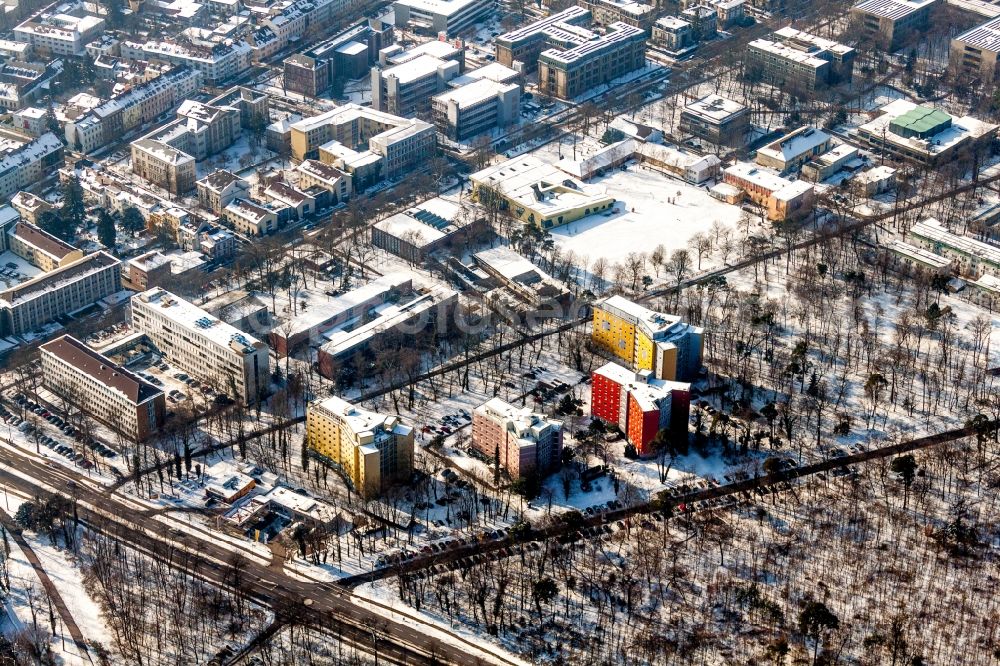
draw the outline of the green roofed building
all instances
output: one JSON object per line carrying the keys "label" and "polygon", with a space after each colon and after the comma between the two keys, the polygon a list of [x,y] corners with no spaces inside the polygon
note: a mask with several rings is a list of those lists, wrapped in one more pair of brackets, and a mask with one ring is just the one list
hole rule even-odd
{"label": "green roofed building", "polygon": [[932,167],[954,160],[959,156],[988,155],[992,150],[992,144],[997,134],[998,126],[969,116],[952,116],[944,112],[903,99],[897,99],[882,107],[878,116],[858,127],[856,137],[875,151],[881,153],[891,159],[904,160]]}
{"label": "green roofed building", "polygon": [[921,139],[936,135],[949,128],[952,123],[952,116],[942,111],[922,106],[916,107],[899,116],[890,122],[890,129],[893,133],[906,138],[916,137]]}

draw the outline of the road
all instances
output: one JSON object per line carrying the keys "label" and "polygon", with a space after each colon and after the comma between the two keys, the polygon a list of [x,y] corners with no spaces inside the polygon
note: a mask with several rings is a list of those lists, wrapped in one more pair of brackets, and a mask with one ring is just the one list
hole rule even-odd
{"label": "road", "polygon": [[[242,557],[243,590],[253,599],[272,608],[281,618],[320,628],[388,663],[423,665],[439,664],[476,665],[516,663],[456,636],[446,641],[436,638],[428,626],[418,621],[398,622],[369,608],[374,603],[361,599],[339,585],[302,580],[286,573],[279,567]],[[70,493],[77,499],[80,520],[91,528],[121,541],[152,557],[176,566],[182,561],[191,574],[220,587],[227,587],[232,571],[233,550],[219,542],[157,524],[151,525],[145,511],[122,499],[108,495],[101,486],[67,468],[48,464],[46,459],[5,443],[0,446],[0,483],[26,496],[44,495],[54,489]]]}
{"label": "road", "polygon": [[[963,427],[887,446],[797,467],[778,473],[674,495],[668,499],[672,507],[689,507],[696,502],[755,492],[763,496],[766,489],[782,482],[805,478],[868,461],[895,456],[952,442],[976,434],[971,427]],[[469,556],[493,554],[505,548],[516,545],[519,541],[508,537],[418,557],[404,563],[341,579],[340,584],[349,587],[390,577],[420,571],[436,565],[448,564]],[[574,534],[582,528],[600,525],[652,512],[660,508],[656,501],[602,512],[575,524],[559,523],[543,529],[534,531],[521,540],[546,540]]]}

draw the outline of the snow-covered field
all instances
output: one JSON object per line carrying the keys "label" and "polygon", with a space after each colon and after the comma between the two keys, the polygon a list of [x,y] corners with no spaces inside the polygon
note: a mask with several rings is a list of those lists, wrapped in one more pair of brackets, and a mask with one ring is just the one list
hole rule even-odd
{"label": "snow-covered field", "polygon": [[589,182],[605,189],[618,200],[612,216],[594,215],[552,230],[553,239],[564,252],[573,252],[579,257],[587,257],[592,261],[600,257],[613,264],[623,262],[630,253],[641,252],[647,254],[661,244],[669,255],[673,250],[687,249],[689,240],[697,233],[708,233],[716,221],[733,228],[742,216],[741,208],[713,199],[704,188],[694,186],[646,167],[631,164],[626,171],[616,170]]}

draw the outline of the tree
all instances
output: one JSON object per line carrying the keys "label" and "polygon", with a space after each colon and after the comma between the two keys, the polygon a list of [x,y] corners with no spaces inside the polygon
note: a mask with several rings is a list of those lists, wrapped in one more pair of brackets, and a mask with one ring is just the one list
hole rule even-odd
{"label": "tree", "polygon": [[108,17],[107,22],[109,27],[114,28],[119,28],[123,26],[124,20],[123,4],[122,0],[106,0],[106,4],[108,11]]}
{"label": "tree", "polygon": [[25,502],[20,505],[17,511],[14,518],[17,524],[24,529],[30,530],[34,530],[37,522],[37,508],[35,504],[31,502]]}
{"label": "tree", "polygon": [[134,236],[145,228],[145,221],[140,212],[135,207],[129,206],[123,210],[121,225],[122,229],[130,233]]}
{"label": "tree", "polygon": [[773,440],[774,436],[774,422],[778,415],[777,407],[774,402],[769,402],[763,406],[760,410],[761,415],[765,417],[770,429],[770,435]]}
{"label": "tree", "polygon": [[776,475],[782,471],[781,459],[772,456],[767,458],[762,465],[763,471],[769,476]]}
{"label": "tree", "polygon": [[99,241],[103,245],[110,250],[114,250],[116,243],[116,236],[117,232],[114,218],[103,207],[98,214],[97,232]]}
{"label": "tree", "polygon": [[916,474],[917,465],[913,456],[908,454],[894,458],[891,463],[890,467],[893,473],[897,474],[904,485],[904,511],[907,506],[908,492],[915,478]]}
{"label": "tree", "polygon": [[532,589],[532,596],[535,602],[538,614],[540,620],[542,616],[542,604],[547,604],[553,600],[558,593],[558,585],[551,579],[546,577],[534,582]]}
{"label": "tree", "polygon": [[70,241],[73,240],[72,235],[69,231],[62,216],[53,211],[44,211],[39,217],[39,226],[45,231],[61,239]]}
{"label": "tree", "polygon": [[77,176],[73,175],[64,182],[62,190],[63,204],[61,216],[66,227],[67,238],[64,240],[72,240],[76,233],[84,224],[86,211],[82,187]]}
{"label": "tree", "polygon": [[824,603],[817,601],[808,601],[799,615],[798,620],[799,631],[805,638],[814,640],[812,664],[818,664],[818,657],[822,643],[827,633],[839,627],[839,620]]}

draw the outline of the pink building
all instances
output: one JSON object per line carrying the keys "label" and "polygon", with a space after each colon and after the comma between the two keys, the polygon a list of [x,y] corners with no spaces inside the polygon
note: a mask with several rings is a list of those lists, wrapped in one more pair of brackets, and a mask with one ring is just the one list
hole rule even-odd
{"label": "pink building", "polygon": [[513,480],[534,473],[544,475],[557,468],[560,463],[562,447],[562,423],[548,418],[542,414],[534,413],[528,408],[518,408],[497,398],[493,398],[474,410],[472,441],[475,448],[490,459],[499,454],[499,463]]}

